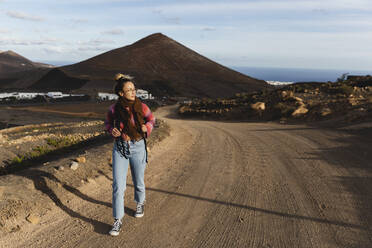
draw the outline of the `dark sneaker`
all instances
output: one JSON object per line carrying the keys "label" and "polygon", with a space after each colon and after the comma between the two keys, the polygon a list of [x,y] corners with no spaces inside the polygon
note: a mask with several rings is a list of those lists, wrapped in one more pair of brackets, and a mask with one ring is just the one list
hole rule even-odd
{"label": "dark sneaker", "polygon": [[137,204],[135,215],[136,218],[139,218],[144,216],[144,204]]}
{"label": "dark sneaker", "polygon": [[117,219],[115,219],[114,223],[111,230],[110,230],[109,234],[112,236],[118,236],[120,232],[122,224],[121,220]]}

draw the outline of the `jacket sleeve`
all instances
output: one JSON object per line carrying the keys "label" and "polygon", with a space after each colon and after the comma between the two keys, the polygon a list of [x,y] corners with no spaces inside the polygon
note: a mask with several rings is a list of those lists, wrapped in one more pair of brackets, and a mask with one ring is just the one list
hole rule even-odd
{"label": "jacket sleeve", "polygon": [[142,109],[143,111],[145,124],[147,128],[147,137],[150,136],[151,133],[155,125],[155,118],[150,109],[146,104],[142,103]]}
{"label": "jacket sleeve", "polygon": [[111,105],[108,112],[107,111],[105,122],[104,121],[106,131],[113,137],[115,137],[112,135],[112,131],[114,127],[114,115],[113,111],[114,111],[113,105]]}

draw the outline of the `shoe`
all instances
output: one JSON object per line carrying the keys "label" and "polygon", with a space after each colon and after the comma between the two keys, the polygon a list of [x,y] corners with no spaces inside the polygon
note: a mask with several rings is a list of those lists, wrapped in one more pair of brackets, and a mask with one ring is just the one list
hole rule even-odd
{"label": "shoe", "polygon": [[122,224],[121,220],[117,219],[115,219],[114,223],[111,230],[110,230],[109,234],[112,236],[118,236],[120,232]]}
{"label": "shoe", "polygon": [[139,218],[144,216],[144,204],[137,204],[135,215],[136,218]]}

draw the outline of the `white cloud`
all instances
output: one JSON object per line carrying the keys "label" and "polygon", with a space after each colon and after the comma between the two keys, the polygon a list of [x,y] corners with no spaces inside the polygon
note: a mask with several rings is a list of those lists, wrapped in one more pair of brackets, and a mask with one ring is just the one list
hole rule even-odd
{"label": "white cloud", "polygon": [[159,16],[167,23],[174,24],[178,24],[176,25],[180,24],[181,20],[181,18],[179,17],[174,17],[174,16],[172,17],[168,15],[164,14],[163,10],[161,9],[152,9],[151,12]]}
{"label": "white cloud", "polygon": [[44,21],[44,19],[42,17],[34,16],[20,12],[10,11],[8,11],[7,14],[9,17],[17,19],[33,21]]}
{"label": "white cloud", "polygon": [[[223,37],[213,40],[200,40],[192,43],[190,48],[210,58],[225,64],[240,66],[244,65],[255,66],[290,67],[316,68],[323,67],[327,69],[334,68],[339,68],[362,69],[371,68],[372,64],[368,59],[368,54],[372,54],[372,48],[369,44],[372,39],[372,32],[346,32],[342,33],[302,32],[293,32],[275,33],[271,32],[249,33],[238,32],[232,37]],[[239,37],[239,39],[234,39],[233,37]]]}
{"label": "white cloud", "polygon": [[164,18],[167,23],[174,24],[180,24],[181,22],[181,18],[177,17],[166,17]]}
{"label": "white cloud", "polygon": [[0,44],[3,45],[7,45],[26,46],[37,46],[48,45],[53,44],[57,42],[57,40],[52,38],[48,38],[40,40],[33,40],[14,38],[4,37],[0,37]]}
{"label": "white cloud", "polygon": [[96,51],[106,51],[114,49],[113,47],[103,47],[95,46],[97,47],[92,46],[89,46],[85,47],[79,47],[78,50],[83,52]]}
{"label": "white cloud", "polygon": [[108,39],[104,39],[96,38],[97,39],[93,39],[86,41],[78,41],[77,43],[78,45],[91,46],[97,46],[105,44],[112,44],[116,42],[113,40]]}
{"label": "white cloud", "polygon": [[6,29],[0,29],[0,33],[3,34],[7,34],[11,33],[11,31]]}
{"label": "white cloud", "polygon": [[218,13],[224,13],[234,11],[276,11],[290,10],[299,11],[304,10],[317,11],[321,10],[323,13],[329,10],[372,10],[372,2],[365,0],[357,0],[353,1],[347,0],[315,0],[311,1],[307,0],[270,0],[272,1],[232,2],[217,2],[189,3],[181,3],[169,5],[158,6],[157,10],[163,13],[170,13],[174,14],[179,13],[185,14],[186,13],[200,13],[200,12],[213,14]]}
{"label": "white cloud", "polygon": [[61,47],[57,46],[48,46],[44,48],[43,47],[44,52],[49,53],[63,53],[64,51],[65,50]]}
{"label": "white cloud", "polygon": [[202,31],[216,31],[216,28],[210,27],[206,27],[202,28]]}
{"label": "white cloud", "polygon": [[154,9],[151,11],[155,14],[159,14],[159,15],[163,13],[163,10],[159,9]]}
{"label": "white cloud", "polygon": [[[168,24],[166,25],[137,25],[125,26],[124,28],[127,30],[131,30],[135,31],[136,30],[147,31],[150,33],[158,32],[156,31],[158,30],[180,31],[190,31],[201,30],[204,28],[206,28],[205,25],[172,25]],[[238,28],[231,26],[218,26],[219,31],[220,30],[231,30],[238,29]]]}
{"label": "white cloud", "polygon": [[[101,4],[99,3],[106,4],[110,3],[127,2],[137,2],[146,1],[144,0],[64,0],[60,2],[62,2],[65,4]],[[33,0],[33,3],[36,4],[45,4],[45,3],[49,4],[50,2],[50,0]],[[11,0],[11,2],[19,4],[26,3],[30,2],[28,1],[30,0]],[[2,1],[4,0],[0,0],[0,2]]]}
{"label": "white cloud", "polygon": [[74,18],[70,19],[70,21],[77,24],[86,23],[88,22],[88,19],[80,18]]}
{"label": "white cloud", "polygon": [[122,29],[118,28],[114,29],[113,29],[102,31],[101,34],[116,35],[120,35],[124,34],[124,31]]}

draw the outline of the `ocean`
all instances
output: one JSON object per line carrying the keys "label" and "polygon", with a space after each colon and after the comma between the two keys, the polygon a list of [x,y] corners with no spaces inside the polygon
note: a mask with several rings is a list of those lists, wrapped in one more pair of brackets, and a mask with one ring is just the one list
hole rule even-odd
{"label": "ocean", "polygon": [[372,75],[372,68],[370,71],[356,70],[337,70],[315,69],[309,69],[287,68],[269,68],[247,67],[229,67],[232,69],[249,76],[267,81],[292,82],[319,82],[336,81],[341,75],[345,73],[350,73],[347,75]]}

